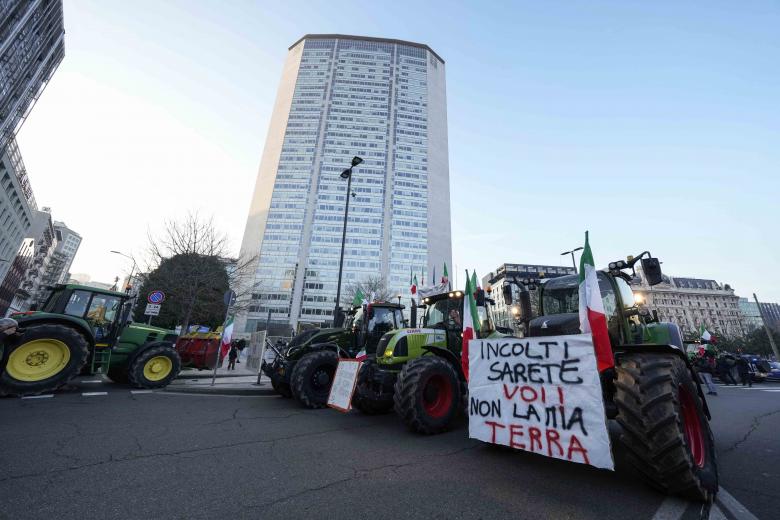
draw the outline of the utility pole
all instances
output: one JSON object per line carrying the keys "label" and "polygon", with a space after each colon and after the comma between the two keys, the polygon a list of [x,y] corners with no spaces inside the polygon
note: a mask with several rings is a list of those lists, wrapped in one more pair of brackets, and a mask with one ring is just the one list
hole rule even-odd
{"label": "utility pole", "polygon": [[760,316],[766,332],[773,352],[777,361],[780,361],[780,353],[776,344],[775,344],[773,336],[771,330],[768,325],[761,309],[759,300],[754,292],[753,296],[758,308]]}

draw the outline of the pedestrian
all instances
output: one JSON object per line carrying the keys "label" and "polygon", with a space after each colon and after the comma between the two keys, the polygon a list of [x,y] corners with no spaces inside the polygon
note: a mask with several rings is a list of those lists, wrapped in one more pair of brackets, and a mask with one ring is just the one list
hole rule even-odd
{"label": "pedestrian", "polygon": [[712,355],[708,352],[703,355],[698,357],[694,366],[702,383],[706,385],[708,390],[707,395],[717,395],[716,387],[714,385],[712,376],[713,372],[713,362]]}
{"label": "pedestrian", "polygon": [[727,386],[730,384],[736,385],[737,384],[733,377],[731,373],[731,367],[726,358],[726,355],[723,355],[718,358],[716,366],[717,373],[719,378],[723,384]]}
{"label": "pedestrian", "polygon": [[752,387],[752,381],[749,363],[745,356],[740,354],[737,358],[736,363],[737,370],[742,386],[749,385],[747,386]]}
{"label": "pedestrian", "polygon": [[228,366],[228,370],[235,370],[236,361],[238,356],[238,350],[235,345],[231,344],[231,346],[228,354],[229,362]]}

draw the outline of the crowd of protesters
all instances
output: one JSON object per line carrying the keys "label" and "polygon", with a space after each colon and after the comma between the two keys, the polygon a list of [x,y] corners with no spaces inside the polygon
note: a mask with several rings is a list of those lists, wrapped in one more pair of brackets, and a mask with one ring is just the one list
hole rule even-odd
{"label": "crowd of protesters", "polygon": [[725,352],[717,354],[713,351],[702,348],[692,358],[693,365],[699,375],[701,383],[706,386],[708,395],[717,395],[717,390],[714,381],[714,377],[718,378],[721,383],[727,386],[732,385],[739,385],[752,387],[754,375],[757,371],[757,367],[751,361],[749,356],[744,355],[740,348],[736,354]]}

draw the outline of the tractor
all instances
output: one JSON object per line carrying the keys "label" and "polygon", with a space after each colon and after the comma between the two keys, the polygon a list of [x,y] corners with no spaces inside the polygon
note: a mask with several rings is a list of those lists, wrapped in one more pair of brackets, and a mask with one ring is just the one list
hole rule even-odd
{"label": "tractor", "polygon": [[[704,501],[713,498],[718,489],[718,473],[713,436],[709,426],[710,413],[696,374],[686,355],[680,331],[676,324],[659,321],[656,313],[637,303],[629,284],[637,275],[634,267],[641,258],[642,274],[651,287],[662,282],[660,262],[647,251],[637,256],[609,263],[608,268],[597,273],[615,366],[604,370],[600,374],[607,418],[616,420],[622,428],[620,439],[632,464],[652,486],[664,492]],[[521,291],[519,298],[520,314],[530,337],[580,334],[579,301],[579,279],[576,274],[546,280],[537,290],[539,316],[531,317],[530,297],[526,288],[515,280]],[[507,306],[513,302],[510,284],[504,284],[502,291]]]}
{"label": "tractor", "polygon": [[160,388],[168,385],[179,373],[181,361],[173,346],[176,336],[173,331],[127,321],[133,301],[128,294],[78,285],[55,285],[40,310],[17,313],[10,316],[17,324],[6,328],[3,344],[0,348],[0,395],[27,396],[53,391],[69,382],[76,376],[103,373],[115,382],[127,383],[136,388]]}
{"label": "tractor", "polygon": [[[422,321],[422,328],[402,329],[385,334],[379,342],[374,359],[368,359],[361,368],[352,404],[366,414],[384,413],[394,409],[412,431],[427,434],[439,433],[449,428],[465,403],[466,385],[461,363],[463,305],[465,300],[463,291],[449,291],[443,286],[439,292],[427,295],[422,301],[425,312]],[[501,337],[507,335],[495,330],[488,308],[494,302],[479,288],[476,292],[477,310],[481,324],[479,338]]]}
{"label": "tractor", "polygon": [[321,408],[326,405],[332,381],[340,358],[354,358],[363,351],[370,356],[385,333],[403,326],[402,305],[383,302],[376,302],[369,305],[353,307],[349,312],[343,328],[314,329],[300,333],[292,339],[286,347],[276,352],[276,356],[271,363],[263,362],[262,370],[271,380],[272,386],[276,392],[285,397],[294,397],[307,408]]}

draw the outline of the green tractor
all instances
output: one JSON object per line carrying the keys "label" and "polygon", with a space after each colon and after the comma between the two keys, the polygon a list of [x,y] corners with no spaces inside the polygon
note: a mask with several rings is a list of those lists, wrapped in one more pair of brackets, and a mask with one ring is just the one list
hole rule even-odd
{"label": "green tractor", "polygon": [[[650,484],[664,492],[704,501],[713,498],[718,489],[718,474],[713,436],[709,425],[710,413],[696,374],[686,355],[680,331],[676,324],[660,322],[656,315],[637,303],[629,284],[636,275],[634,266],[641,258],[643,273],[650,287],[662,282],[660,262],[647,251],[638,256],[610,263],[608,268],[597,275],[606,314],[610,342],[614,358],[614,367],[603,370],[600,375],[607,417],[615,420],[622,426],[621,441],[633,465]],[[539,316],[531,317],[529,293],[520,282],[514,281],[520,288],[520,312],[529,337],[580,334],[578,275],[569,275],[547,280],[537,289]],[[502,292],[507,305],[512,303],[512,288],[506,283]]]}
{"label": "green tractor", "polygon": [[[379,342],[375,358],[367,360],[361,368],[352,404],[366,414],[384,413],[394,409],[412,431],[427,434],[441,433],[450,426],[465,403],[466,384],[461,365],[462,325],[464,298],[463,291],[442,291],[423,298],[425,313],[422,319],[422,328],[402,329],[385,334]],[[488,308],[492,301],[480,288],[476,294],[477,311],[481,322],[479,337],[504,337],[506,333],[495,330]]]}
{"label": "green tractor", "polygon": [[364,353],[368,355],[373,354],[376,346],[385,333],[403,326],[402,305],[382,302],[351,309],[342,328],[315,329],[303,332],[294,337],[287,346],[279,350],[272,346],[277,353],[272,363],[263,362],[262,370],[270,379],[275,391],[285,397],[294,397],[307,408],[321,408],[326,406],[331,384],[340,358],[355,358]]}
{"label": "green tractor", "polygon": [[18,313],[11,316],[16,322],[15,331],[8,327],[0,352],[0,395],[26,396],[54,391],[79,375],[103,373],[115,382],[127,383],[137,388],[160,388],[169,384],[179,373],[181,361],[173,346],[177,335],[172,331],[147,325],[126,322],[133,302],[127,294],[85,286],[68,284],[55,286],[40,310]]}

